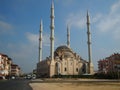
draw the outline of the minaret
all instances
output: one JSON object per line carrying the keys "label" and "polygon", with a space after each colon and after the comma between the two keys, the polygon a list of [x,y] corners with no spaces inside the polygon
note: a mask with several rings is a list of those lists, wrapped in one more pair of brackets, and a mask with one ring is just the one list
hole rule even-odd
{"label": "minaret", "polygon": [[90,18],[87,10],[87,30],[88,40],[87,45],[88,43],[88,58],[89,62],[88,67],[88,72],[89,74],[93,74],[94,73],[93,69],[92,56],[91,43],[91,39],[90,26]]}
{"label": "minaret", "polygon": [[41,19],[40,25],[39,38],[39,62],[43,61],[42,60],[42,34],[43,28],[42,21]]}
{"label": "minaret", "polygon": [[70,28],[67,24],[67,45],[70,49]]}
{"label": "minaret", "polygon": [[50,15],[51,21],[50,28],[51,32],[50,37],[50,55],[51,59],[50,68],[50,77],[51,77],[55,74],[54,70],[55,72],[54,68],[55,69],[54,56],[54,16],[55,18],[54,13],[54,2],[52,0],[51,11],[51,17]]}
{"label": "minaret", "polygon": [[51,23],[50,27],[51,31],[50,40],[51,45],[50,48],[50,52],[51,60],[54,60],[54,16],[55,18],[54,13],[54,4],[52,0],[51,10],[51,14],[50,19],[51,17]]}

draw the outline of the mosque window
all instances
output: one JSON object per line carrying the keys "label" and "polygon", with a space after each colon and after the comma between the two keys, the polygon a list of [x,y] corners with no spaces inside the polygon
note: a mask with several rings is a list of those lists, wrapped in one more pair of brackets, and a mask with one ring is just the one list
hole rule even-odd
{"label": "mosque window", "polygon": [[76,72],[78,72],[78,68],[76,68]]}
{"label": "mosque window", "polygon": [[65,66],[64,71],[67,71],[67,68]]}

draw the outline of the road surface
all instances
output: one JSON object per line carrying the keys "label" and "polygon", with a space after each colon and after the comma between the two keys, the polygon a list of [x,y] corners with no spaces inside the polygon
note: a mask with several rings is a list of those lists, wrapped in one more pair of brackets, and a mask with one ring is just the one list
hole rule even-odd
{"label": "road surface", "polygon": [[32,90],[32,87],[29,86],[29,82],[31,81],[27,80],[0,80],[0,90]]}

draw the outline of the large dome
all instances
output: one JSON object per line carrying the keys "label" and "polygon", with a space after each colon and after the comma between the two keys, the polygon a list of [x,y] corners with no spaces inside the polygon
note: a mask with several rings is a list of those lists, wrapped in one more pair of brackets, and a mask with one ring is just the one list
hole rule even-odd
{"label": "large dome", "polygon": [[68,51],[72,52],[72,51],[68,46],[62,45],[64,46],[59,46],[56,50],[56,52],[63,51]]}
{"label": "large dome", "polygon": [[62,57],[60,56],[69,57],[73,57],[73,55],[74,55],[72,50],[68,47],[64,45],[63,46],[59,46],[55,51],[55,56],[57,56]]}

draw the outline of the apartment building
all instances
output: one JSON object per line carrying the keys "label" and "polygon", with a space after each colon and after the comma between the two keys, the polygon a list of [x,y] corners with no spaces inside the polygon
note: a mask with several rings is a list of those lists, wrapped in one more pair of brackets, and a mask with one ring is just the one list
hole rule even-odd
{"label": "apartment building", "polygon": [[20,67],[18,65],[14,64],[13,65],[12,59],[7,56],[6,54],[0,53],[0,76],[4,76],[5,77],[14,75],[15,76],[19,76],[20,74]]}
{"label": "apartment building", "polygon": [[20,76],[20,67],[18,65],[14,64],[12,64],[11,67],[11,76]]}
{"label": "apartment building", "polygon": [[104,59],[98,61],[98,70],[99,68],[98,72],[101,73],[106,73],[104,74],[111,72],[120,72],[120,54],[119,53],[115,53],[111,55],[112,56],[107,57]]}
{"label": "apartment building", "polygon": [[11,71],[11,64],[12,62],[11,57],[10,59],[7,55],[0,53],[0,76],[6,76],[10,75]]}

